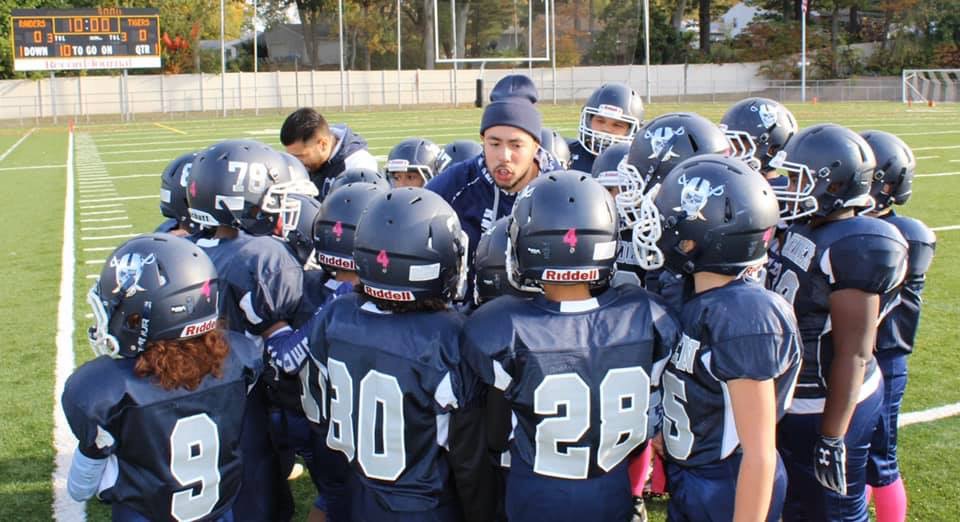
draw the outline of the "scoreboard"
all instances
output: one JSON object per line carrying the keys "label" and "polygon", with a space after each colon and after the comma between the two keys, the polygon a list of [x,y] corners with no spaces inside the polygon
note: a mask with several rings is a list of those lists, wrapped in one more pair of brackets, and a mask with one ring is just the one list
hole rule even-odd
{"label": "scoreboard", "polygon": [[13,9],[11,15],[14,71],[44,71],[92,69],[161,68],[159,28],[159,10],[154,8],[131,8],[105,7],[89,9]]}

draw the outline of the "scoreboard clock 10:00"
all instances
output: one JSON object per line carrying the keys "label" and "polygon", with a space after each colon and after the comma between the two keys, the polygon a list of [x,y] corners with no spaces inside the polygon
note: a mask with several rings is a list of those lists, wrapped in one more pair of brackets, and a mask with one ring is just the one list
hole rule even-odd
{"label": "scoreboard clock 10:00", "polygon": [[154,8],[126,8],[106,7],[90,9],[14,9],[11,14],[14,66],[15,71],[45,71],[91,69],[157,68],[161,67],[159,28],[159,10]]}

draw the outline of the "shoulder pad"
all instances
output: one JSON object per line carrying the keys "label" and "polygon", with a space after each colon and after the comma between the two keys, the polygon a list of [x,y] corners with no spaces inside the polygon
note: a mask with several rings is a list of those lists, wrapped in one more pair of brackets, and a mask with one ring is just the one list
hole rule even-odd
{"label": "shoulder pad", "polygon": [[919,220],[914,218],[900,215],[895,215],[884,220],[897,228],[908,242],[913,243],[919,243],[933,246],[936,242],[936,235],[926,224]]}
{"label": "shoulder pad", "polygon": [[[878,219],[870,218],[863,220],[857,219],[855,224],[852,219],[847,232],[827,246],[820,260],[820,269],[828,278],[833,290],[852,288],[862,290],[869,293],[884,294],[899,285],[905,276],[907,265],[907,244],[895,227]],[[864,226],[853,226],[862,223]]]}

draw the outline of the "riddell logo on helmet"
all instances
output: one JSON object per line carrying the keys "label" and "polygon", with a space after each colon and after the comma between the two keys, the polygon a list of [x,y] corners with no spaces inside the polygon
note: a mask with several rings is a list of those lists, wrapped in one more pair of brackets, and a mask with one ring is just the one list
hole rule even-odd
{"label": "riddell logo on helmet", "polygon": [[320,264],[329,266],[345,270],[356,271],[356,264],[352,258],[346,258],[317,252],[317,259]]}
{"label": "riddell logo on helmet", "polygon": [[546,282],[588,282],[598,280],[600,276],[599,269],[594,268],[592,269],[579,270],[577,269],[545,269],[542,275],[542,280]]}
{"label": "riddell logo on helmet", "polygon": [[183,329],[180,335],[181,338],[188,337],[192,337],[206,333],[215,329],[217,325],[217,318],[213,318],[208,320],[188,325]]}
{"label": "riddell logo on helmet", "polygon": [[408,291],[399,291],[372,287],[368,285],[364,285],[364,292],[374,298],[392,301],[411,302],[416,300],[412,292]]}

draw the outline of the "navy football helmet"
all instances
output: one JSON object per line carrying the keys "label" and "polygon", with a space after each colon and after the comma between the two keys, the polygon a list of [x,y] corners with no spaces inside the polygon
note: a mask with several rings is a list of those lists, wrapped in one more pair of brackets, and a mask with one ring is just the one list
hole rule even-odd
{"label": "navy football helmet", "polygon": [[625,173],[634,177],[648,190],[658,183],[679,163],[694,156],[705,154],[716,154],[729,155],[731,147],[729,140],[720,128],[702,116],[692,113],[670,113],[658,117],[646,124],[638,133],[632,143],[624,165]]}
{"label": "navy football helmet", "polygon": [[470,159],[475,158],[483,152],[483,148],[481,144],[471,140],[456,140],[444,146],[443,149],[446,155],[450,157],[450,161],[442,168],[440,168],[438,173],[441,172],[451,165]]}
{"label": "navy football helmet", "polygon": [[161,176],[160,201],[160,209],[163,216],[176,220],[179,226],[188,230],[192,233],[197,228],[190,218],[187,200],[187,182],[196,152],[191,152],[177,157],[166,166]]}
{"label": "navy football helmet", "polygon": [[569,147],[566,141],[556,130],[546,127],[541,128],[540,144],[541,148],[547,152],[556,162],[561,170],[566,170],[570,164],[571,154]]}
{"label": "navy football helmet", "polygon": [[228,140],[214,145],[198,153],[194,159],[188,183],[187,195],[191,218],[196,223],[203,226],[217,227],[221,225],[235,227],[255,235],[270,234],[288,204],[287,194],[303,194],[315,197],[318,192],[316,186],[307,178],[300,176],[305,171],[292,168],[284,155],[267,145],[260,142],[249,140]]}
{"label": "navy football helmet", "polygon": [[[884,210],[893,204],[900,205],[905,204],[912,193],[912,182],[915,174],[916,160],[911,148],[902,140],[896,136],[887,132],[870,130],[860,134],[870,146],[874,154],[877,165],[874,175],[870,194],[875,200],[875,210]],[[890,191],[885,191],[885,185],[890,185]]]}
{"label": "navy football helmet", "polygon": [[314,269],[318,268],[314,263],[314,225],[320,213],[321,203],[314,197],[298,194],[290,194],[288,198],[287,210],[281,213],[281,219],[277,222],[278,229],[274,231],[282,239],[289,244],[295,256],[301,264],[308,268]]}
{"label": "navy football helmet", "polygon": [[721,120],[721,124],[731,136],[735,144],[740,143],[736,138],[741,136],[743,143],[749,141],[749,145],[745,144],[739,147],[745,158],[753,155],[759,162],[759,170],[763,172],[770,169],[770,162],[799,130],[796,119],[787,107],[776,101],[767,98],[754,97],[741,100],[729,108]]}
{"label": "navy football helmet", "polygon": [[[590,95],[581,111],[581,116],[579,126],[579,141],[582,146],[593,154],[598,156],[607,147],[616,143],[624,143],[629,144],[643,124],[644,112],[643,102],[639,94],[626,85],[619,83],[607,83],[598,88]],[[629,125],[628,134],[621,136],[591,129],[591,121],[594,116],[599,116],[625,122]]]}
{"label": "navy football helmet", "polygon": [[488,230],[481,235],[477,247],[474,260],[475,275],[474,288],[474,304],[479,305],[502,295],[531,296],[526,292],[522,292],[511,285],[506,272],[506,251],[508,243],[508,236],[509,216],[498,219]]}
{"label": "navy football helmet", "polygon": [[462,301],[466,292],[468,236],[461,228],[458,216],[442,197],[431,191],[421,188],[406,187],[379,194],[374,198],[361,218],[355,232],[353,255],[365,293],[371,297],[388,301],[411,302],[425,298],[440,298],[450,301]]}
{"label": "navy football helmet", "polygon": [[419,138],[409,138],[402,141],[391,149],[388,155],[385,172],[388,176],[394,173],[409,172],[416,172],[420,174],[425,184],[450,163],[450,159],[443,150],[430,140]]}
{"label": "navy football helmet", "polygon": [[[782,217],[786,219],[795,219],[799,216],[826,216],[839,209],[845,208],[864,209],[872,207],[874,203],[869,195],[877,162],[870,146],[860,135],[849,129],[833,124],[819,124],[805,129],[792,138],[783,151],[771,161],[771,166],[789,171],[791,179],[790,187],[793,193],[786,199],[788,214]],[[798,203],[803,194],[807,196],[802,202],[808,202],[812,197],[816,202],[816,208],[811,211],[809,204]],[[784,203],[784,198],[778,193],[778,198]]]}
{"label": "navy football helmet", "polygon": [[521,290],[532,291],[544,283],[560,284],[589,283],[594,286],[604,286],[613,274],[618,245],[618,217],[614,201],[606,189],[587,174],[577,171],[560,171],[541,174],[518,194],[510,219],[506,266],[508,277],[512,285]]}
{"label": "navy football helmet", "polygon": [[357,225],[363,213],[377,195],[383,194],[388,191],[380,185],[360,182],[346,185],[330,195],[323,203],[313,231],[313,243],[316,250],[315,263],[329,272],[340,270],[356,271],[356,264],[353,256],[354,238]]}
{"label": "navy football helmet", "polygon": [[345,170],[334,178],[326,192],[324,199],[338,189],[347,185],[354,183],[368,183],[377,185],[384,189],[390,190],[391,185],[387,177],[377,171],[364,168],[350,168]]}
{"label": "navy football helmet", "polygon": [[207,255],[191,241],[168,234],[146,234],[130,239],[121,245],[108,256],[99,277],[87,295],[96,323],[89,330],[89,339],[95,354],[114,358],[135,357],[147,349],[148,343],[154,341],[194,337],[216,329],[219,313],[217,271]]}
{"label": "navy football helmet", "polygon": [[[704,155],[685,160],[668,174],[660,185],[649,192],[643,203],[642,217],[634,227],[633,244],[639,265],[646,270],[654,270],[663,266],[675,273],[686,274],[704,271],[737,276],[748,268],[762,264],[779,219],[778,203],[771,187],[761,174],[740,159],[714,155]],[[692,249],[684,251],[680,243],[686,240],[693,241]]]}

